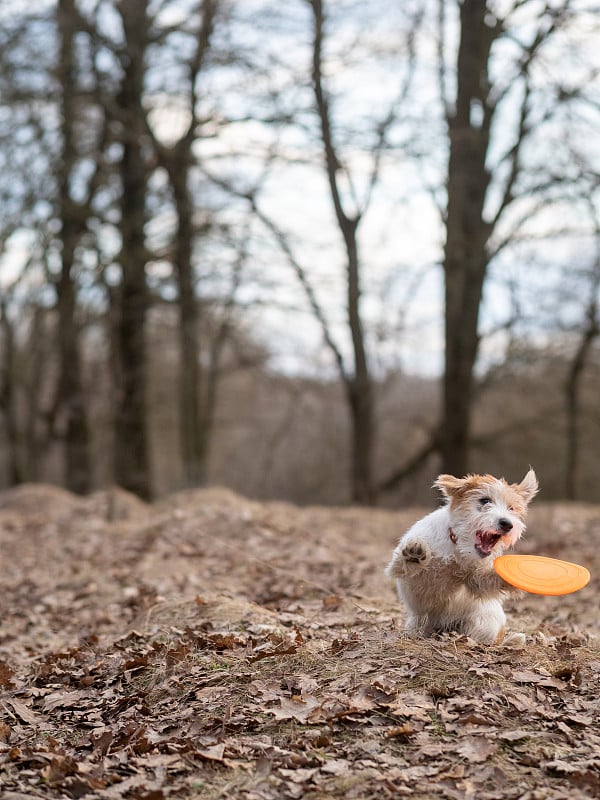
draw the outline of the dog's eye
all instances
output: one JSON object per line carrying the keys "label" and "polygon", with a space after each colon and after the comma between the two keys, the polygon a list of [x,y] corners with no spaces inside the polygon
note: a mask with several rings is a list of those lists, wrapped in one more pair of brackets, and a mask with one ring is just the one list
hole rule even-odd
{"label": "dog's eye", "polygon": [[492,501],[491,498],[487,497],[483,497],[479,499],[479,503],[481,506],[485,506],[486,505],[491,504]]}

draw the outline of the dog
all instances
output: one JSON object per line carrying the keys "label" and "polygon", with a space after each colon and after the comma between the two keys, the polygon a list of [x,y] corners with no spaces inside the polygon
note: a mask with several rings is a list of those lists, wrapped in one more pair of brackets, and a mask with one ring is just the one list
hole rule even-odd
{"label": "dog", "polygon": [[531,468],[519,484],[509,484],[502,478],[470,474],[462,479],[442,473],[433,484],[443,493],[446,501],[444,505],[415,523],[400,540],[385,573],[396,581],[397,593],[408,609],[407,630],[426,636],[437,632],[458,631],[483,644],[501,643],[505,636],[506,620],[503,603],[512,587],[503,581],[493,569],[494,559],[517,542],[525,529],[525,519],[529,503],[538,491],[538,479]]}

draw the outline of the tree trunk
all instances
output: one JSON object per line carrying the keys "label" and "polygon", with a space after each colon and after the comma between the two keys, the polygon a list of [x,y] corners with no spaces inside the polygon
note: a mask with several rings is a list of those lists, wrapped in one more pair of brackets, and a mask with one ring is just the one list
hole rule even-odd
{"label": "tree trunk", "polygon": [[171,147],[164,146],[155,136],[146,118],[147,132],[153,143],[159,162],[168,174],[177,218],[177,229],[174,241],[174,267],[178,290],[179,332],[179,410],[180,444],[184,485],[190,487],[201,485],[205,480],[209,438],[212,424],[212,416],[207,409],[207,401],[203,396],[203,371],[201,361],[199,330],[200,309],[196,294],[192,258],[195,235],[193,223],[194,204],[190,189],[190,174],[194,159],[192,148],[197,132],[198,82],[211,42],[219,0],[203,0],[200,13],[200,26],[197,33],[195,49],[186,65],[189,70],[189,100],[190,122],[185,134]]}
{"label": "tree trunk", "polygon": [[5,456],[7,472],[7,481],[9,486],[16,485],[24,480],[24,476],[20,466],[19,441],[19,432],[16,408],[15,388],[16,374],[16,357],[13,326],[8,316],[8,303],[6,297],[0,296],[0,325],[3,336],[3,355],[0,373],[0,409],[4,418],[6,439]]}
{"label": "tree trunk", "polygon": [[348,380],[347,389],[351,416],[352,438],[352,467],[351,480],[352,498],[354,502],[367,505],[373,504],[376,498],[372,470],[372,456],[374,435],[373,410],[373,388],[369,371],[359,304],[360,300],[360,280],[358,251],[356,237],[357,222],[344,220],[342,226],[348,257],[348,294],[347,298],[348,320],[353,346],[355,370],[353,377]]}
{"label": "tree trunk", "polygon": [[76,493],[84,494],[90,490],[91,476],[88,423],[85,405],[79,348],[79,332],[75,317],[76,305],[76,283],[73,273],[76,248],[82,229],[77,206],[70,198],[70,186],[73,168],[77,157],[73,128],[76,114],[75,71],[73,60],[73,50],[75,11],[73,0],[60,0],[57,13],[60,34],[59,77],[62,94],[61,124],[62,144],[62,155],[59,180],[59,198],[61,225],[62,264],[60,277],[57,286],[58,334],[60,371],[56,405],[64,437],[65,459],[65,481],[67,488]]}
{"label": "tree trunk", "polygon": [[597,313],[595,303],[592,303],[588,311],[588,323],[583,333],[569,370],[565,384],[567,432],[565,470],[565,497],[570,500],[575,500],[577,496],[577,490],[579,466],[579,428],[578,424],[581,388],[581,381],[589,352],[595,338],[599,335],[600,331],[596,317]]}
{"label": "tree trunk", "polygon": [[351,424],[351,494],[353,502],[367,505],[375,503],[375,489],[372,471],[372,456],[374,435],[373,385],[369,370],[360,310],[360,265],[357,240],[357,230],[361,219],[360,214],[349,216],[345,211],[338,183],[339,160],[336,151],[331,124],[328,102],[323,86],[322,65],[322,51],[325,19],[322,0],[310,0],[313,11],[314,29],[312,76],[316,105],[320,123],[326,172],[336,219],[344,241],[347,259],[347,305],[348,323],[353,347],[354,371],[351,376],[344,369],[342,363],[338,360],[348,402]]}
{"label": "tree trunk", "polygon": [[27,370],[26,401],[24,412],[24,452],[22,462],[22,478],[28,482],[35,482],[43,477],[42,463],[44,454],[48,452],[51,439],[51,430],[54,423],[55,412],[51,410],[48,414],[43,407],[43,388],[45,384],[49,358],[47,316],[46,309],[38,304],[33,304],[31,326],[26,345],[30,363]]}
{"label": "tree trunk", "polygon": [[440,435],[442,471],[462,476],[468,471],[469,455],[469,439],[473,393],[473,372],[478,350],[478,318],[488,260],[486,248],[489,230],[483,218],[483,209],[489,178],[485,163],[489,140],[491,113],[487,103],[488,83],[487,68],[492,39],[491,31],[485,23],[486,7],[484,0],[464,0],[461,6],[461,33],[458,56],[456,110],[449,116],[450,150],[448,174],[447,233],[444,257],[445,291],[445,366],[443,385],[443,416]]}
{"label": "tree trunk", "polygon": [[372,476],[372,459],[373,427],[372,400],[372,388],[370,382],[354,378],[350,380],[347,391],[351,420],[351,480],[352,502],[364,505],[373,505],[376,500],[376,494]]}
{"label": "tree trunk", "polygon": [[145,134],[142,107],[144,84],[144,63],[148,23],[145,3],[126,0],[118,5],[123,21],[126,44],[122,55],[123,77],[118,103],[123,133],[123,150],[120,168],[122,185],[120,226],[122,242],[121,256],[122,280],[120,289],[116,341],[119,356],[118,373],[120,377],[115,414],[115,476],[118,484],[145,499],[151,496],[151,482],[147,425],[147,402],[146,398],[147,364],[145,325],[149,303],[145,272],[147,259],[144,236],[147,172],[142,148]]}
{"label": "tree trunk", "polygon": [[193,238],[192,221],[193,207],[187,183],[189,166],[188,160],[171,171],[171,179],[178,222],[175,253],[175,264],[178,286],[180,357],[179,399],[180,405],[180,433],[184,484],[190,487],[201,485],[205,479],[207,439],[201,405],[201,375],[199,333],[199,309],[195,291],[192,260]]}

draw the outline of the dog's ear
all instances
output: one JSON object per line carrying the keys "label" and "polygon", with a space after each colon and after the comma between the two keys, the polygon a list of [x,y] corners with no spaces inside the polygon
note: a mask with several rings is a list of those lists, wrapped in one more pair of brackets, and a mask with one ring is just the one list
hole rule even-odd
{"label": "dog's ear", "polygon": [[531,467],[520,484],[516,485],[516,489],[527,505],[538,492],[539,486],[537,477],[533,469]]}
{"label": "dog's ear", "polygon": [[432,486],[439,489],[445,497],[450,498],[457,496],[463,493],[466,487],[466,479],[462,478],[457,478],[448,474],[440,474]]}

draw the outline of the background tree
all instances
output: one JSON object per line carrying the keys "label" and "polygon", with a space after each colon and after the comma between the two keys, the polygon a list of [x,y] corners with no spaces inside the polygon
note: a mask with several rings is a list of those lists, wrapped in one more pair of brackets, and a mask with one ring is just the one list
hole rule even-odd
{"label": "background tree", "polygon": [[146,0],[121,0],[116,7],[122,23],[123,40],[118,54],[121,68],[121,83],[115,99],[115,109],[122,154],[118,167],[121,184],[119,229],[121,245],[119,257],[121,280],[118,292],[116,340],[117,349],[115,423],[115,473],[118,484],[144,498],[151,496],[151,468],[147,424],[147,379],[146,324],[149,302],[146,274],[147,254],[145,235],[148,174],[146,136],[143,107],[148,42],[151,22]]}
{"label": "background tree", "polygon": [[0,326],[2,333],[2,357],[0,373],[0,408],[4,424],[5,451],[6,468],[9,485],[17,484],[23,481],[25,477],[20,464],[19,441],[19,426],[17,412],[16,385],[17,358],[14,325],[10,317],[10,308],[17,283],[16,281],[10,285],[3,287],[0,296]]}
{"label": "background tree", "polygon": [[80,355],[80,338],[76,318],[77,279],[75,275],[77,250],[86,222],[85,208],[72,198],[73,185],[78,180],[74,170],[79,161],[77,138],[78,107],[81,102],[78,89],[78,74],[75,52],[75,36],[78,30],[78,17],[74,0],[59,0],[57,7],[57,23],[60,46],[58,60],[57,79],[60,110],[60,127],[61,151],[57,166],[58,199],[60,224],[60,247],[61,267],[56,286],[58,325],[58,346],[60,367],[55,404],[57,416],[62,419],[65,456],[65,483],[68,488],[77,493],[85,493],[91,489],[91,472],[88,425],[84,395]]}
{"label": "background tree", "polygon": [[[177,287],[179,318],[179,408],[183,479],[185,486],[198,486],[205,482],[210,423],[210,416],[203,401],[202,364],[200,341],[200,306],[197,295],[194,261],[194,245],[197,239],[196,204],[191,184],[195,157],[193,149],[201,134],[201,123],[198,117],[203,73],[208,54],[219,0],[204,0],[191,10],[191,19],[198,18],[198,25],[187,35],[192,41],[191,53],[184,64],[187,95],[185,102],[189,121],[182,135],[169,145],[163,144],[146,115],[146,125],[158,158],[158,162],[165,170],[168,176],[177,221],[172,243],[173,261]],[[182,29],[174,31],[181,37]]]}
{"label": "background tree", "polygon": [[[411,87],[415,54],[415,42],[422,15],[414,13],[399,39],[405,49],[406,70],[396,83],[397,91],[383,103],[385,112],[368,121],[368,133],[361,131],[362,141],[353,138],[336,114],[334,92],[330,91],[326,75],[328,68],[327,44],[335,37],[336,28],[343,28],[344,10],[339,10],[334,20],[331,7],[319,0],[308,0],[311,49],[309,55],[311,100],[296,98],[297,106],[289,121],[281,110],[290,104],[285,95],[287,87],[274,93],[279,106],[275,106],[273,117],[303,132],[308,127],[304,118],[308,112],[316,118],[316,128],[306,147],[317,152],[319,170],[323,172],[336,227],[336,239],[340,241],[343,261],[343,279],[340,283],[343,294],[344,331],[336,334],[330,311],[315,288],[315,279],[296,252],[290,235],[272,213],[265,212],[260,197],[265,178],[251,190],[237,191],[238,196],[248,198],[257,217],[272,235],[295,275],[340,379],[349,420],[350,498],[355,503],[373,504],[378,490],[374,464],[376,441],[376,380],[372,373],[367,332],[363,317],[363,274],[368,267],[368,258],[363,260],[360,250],[360,229],[378,191],[384,155],[393,149],[393,132]],[[353,168],[357,150],[365,158],[358,168]],[[343,336],[350,344],[347,349],[339,342]],[[277,147],[275,143],[271,157],[277,161]],[[364,122],[357,113],[357,126]],[[231,191],[231,186],[216,180]]]}
{"label": "background tree", "polygon": [[[51,71],[55,65],[46,49],[39,47],[50,27],[51,15],[47,10],[27,9],[16,15],[6,13],[0,25],[0,205],[0,289],[2,312],[2,392],[7,470],[11,480],[35,480],[43,471],[43,456],[50,448],[53,436],[52,398],[55,386],[52,370],[52,338],[55,332],[48,318],[53,295],[52,288],[48,292],[45,248],[56,200],[56,186],[52,168],[56,140],[54,122],[46,117],[55,95],[52,89]],[[63,480],[63,470],[58,468],[57,479]]]}
{"label": "background tree", "polygon": [[[443,471],[463,475],[469,469],[469,442],[474,394],[474,372],[480,341],[479,319],[484,287],[492,259],[519,234],[526,219],[533,217],[543,203],[556,202],[556,190],[563,194],[565,184],[576,184],[581,192],[586,188],[572,180],[557,156],[534,168],[543,170],[532,175],[531,152],[526,152],[536,141],[541,151],[545,148],[544,135],[553,124],[560,125],[561,106],[575,97],[562,91],[558,74],[554,86],[544,74],[546,51],[575,18],[570,0],[557,5],[535,6],[531,3],[515,2],[502,17],[487,0],[466,0],[458,5],[459,41],[454,72],[456,89],[454,98],[448,98],[450,82],[444,60],[441,65],[441,88],[449,134],[449,156],[447,176],[446,239],[443,264],[445,283],[445,356],[442,417],[439,432]],[[515,55],[507,60],[502,54],[508,40],[517,47]],[[445,3],[441,0],[441,31],[445,32]],[[493,57],[503,68],[492,70]]]}
{"label": "background tree", "polygon": [[[375,494],[373,475],[374,409],[373,384],[369,368],[362,317],[360,307],[361,291],[360,258],[358,247],[357,232],[363,210],[348,212],[345,207],[338,180],[338,172],[343,168],[334,139],[328,99],[325,92],[323,74],[323,47],[325,18],[322,0],[311,0],[310,4],[313,14],[313,35],[312,78],[316,109],[320,125],[325,168],[336,219],[343,239],[346,252],[347,306],[348,324],[351,336],[354,363],[352,372],[347,371],[337,352],[338,363],[346,394],[351,417],[352,441],[352,498],[355,502],[370,504],[374,502]],[[385,127],[381,134],[383,140]]]}
{"label": "background tree", "polygon": [[[588,199],[588,209],[595,237],[595,244],[590,265],[576,281],[578,295],[583,294],[582,318],[580,322],[575,348],[568,366],[564,386],[566,417],[565,496],[571,500],[576,500],[579,482],[582,420],[585,416],[582,407],[584,374],[593,351],[594,344],[600,336],[600,221],[593,197]],[[574,271],[570,269],[567,279],[569,284],[574,284]]]}

